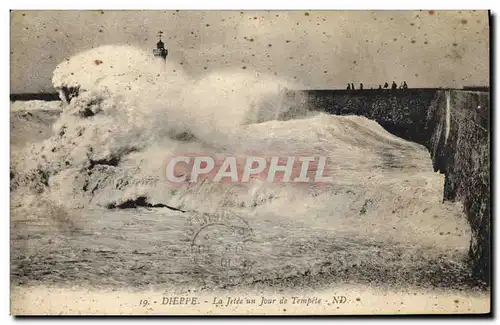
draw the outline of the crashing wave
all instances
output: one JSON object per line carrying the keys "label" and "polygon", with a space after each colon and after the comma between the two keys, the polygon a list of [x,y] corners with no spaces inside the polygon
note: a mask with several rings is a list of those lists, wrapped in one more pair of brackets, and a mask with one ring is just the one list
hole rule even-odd
{"label": "crashing wave", "polygon": [[[246,214],[258,211],[300,219],[305,217],[324,220],[326,226],[341,226],[331,222],[330,218],[388,217],[398,213],[411,217],[429,209],[443,212],[439,208],[443,177],[433,172],[428,152],[423,147],[391,135],[375,122],[359,116],[337,116],[308,112],[302,98],[290,97],[286,90],[297,86],[273,77],[259,75],[247,70],[214,72],[200,78],[192,78],[174,63],[155,60],[149,54],[137,49],[123,46],[106,46],[81,53],[60,64],[54,71],[53,85],[68,102],[53,128],[53,137],[12,154],[11,187],[14,206],[25,204],[23,197],[42,194],[56,204],[68,207],[108,207],[169,206],[184,210],[211,212],[226,207],[244,209]],[[194,183],[182,187],[174,186],[163,179],[166,159],[177,153],[244,154],[295,156],[303,153],[326,156],[332,169],[333,182],[327,185],[266,183],[256,179],[246,183]]]}

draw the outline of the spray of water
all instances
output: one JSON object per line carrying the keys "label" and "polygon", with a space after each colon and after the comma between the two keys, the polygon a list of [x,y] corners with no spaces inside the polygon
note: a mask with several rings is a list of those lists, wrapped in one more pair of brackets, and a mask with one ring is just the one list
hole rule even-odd
{"label": "spray of water", "polygon": [[[301,86],[286,81],[247,70],[224,70],[197,77],[188,76],[177,63],[155,59],[148,53],[127,46],[104,46],[79,54],[60,64],[54,71],[53,85],[68,102],[54,128],[53,136],[44,142],[35,144],[13,159],[14,187],[25,193],[42,192],[58,203],[74,207],[113,206],[142,197],[152,204],[161,203],[187,210],[216,211],[222,208],[243,209],[243,213],[269,218],[290,218],[296,222],[307,220],[324,228],[333,227],[338,231],[356,228],[371,235],[379,229],[373,225],[398,225],[395,237],[407,230],[433,233],[438,226],[432,216],[451,213],[440,202],[443,181],[442,176],[434,173],[426,149],[393,136],[373,121],[357,116],[333,116],[308,112],[303,99],[287,96],[287,91]],[[277,155],[281,156],[307,154],[328,156],[334,182],[327,186],[251,183],[247,184],[205,183],[173,188],[163,180],[165,159],[179,152],[191,152]],[[413,222],[401,223],[400,215],[412,220],[425,220],[418,226]],[[410,235],[399,240],[412,240]]]}

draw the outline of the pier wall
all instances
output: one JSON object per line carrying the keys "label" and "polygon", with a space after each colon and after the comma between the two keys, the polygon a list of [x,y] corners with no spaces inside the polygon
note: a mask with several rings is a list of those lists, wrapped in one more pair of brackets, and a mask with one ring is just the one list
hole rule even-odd
{"label": "pier wall", "polygon": [[474,273],[488,285],[490,280],[491,183],[490,148],[490,92],[481,91],[434,89],[415,89],[397,90],[312,90],[304,91],[308,106],[312,109],[338,115],[361,115],[376,121],[387,130],[397,136],[423,145],[429,150],[434,170],[444,174],[445,182],[443,193],[443,200],[462,202],[472,233],[469,255]]}

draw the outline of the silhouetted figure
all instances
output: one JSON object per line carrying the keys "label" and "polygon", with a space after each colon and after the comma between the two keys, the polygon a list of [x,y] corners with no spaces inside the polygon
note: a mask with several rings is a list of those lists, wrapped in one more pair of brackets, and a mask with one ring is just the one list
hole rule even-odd
{"label": "silhouetted figure", "polygon": [[349,90],[351,90],[350,84],[348,82],[348,85],[346,89]]}
{"label": "silhouetted figure", "polygon": [[363,83],[360,83],[360,88],[358,89],[363,90]]}
{"label": "silhouetted figure", "polygon": [[403,83],[403,88],[404,90],[408,89],[408,86],[405,80]]}
{"label": "silhouetted figure", "polygon": [[389,86],[390,85],[386,82],[385,81],[384,88],[385,89],[387,89]]}
{"label": "silhouetted figure", "polygon": [[397,89],[397,85],[394,80],[391,87],[394,91],[394,89]]}
{"label": "silhouetted figure", "polygon": [[354,90],[355,90],[355,87],[353,83],[351,83],[351,89]]}
{"label": "silhouetted figure", "polygon": [[382,85],[379,84],[379,85],[378,89],[382,89]]}
{"label": "silhouetted figure", "polygon": [[399,89],[403,89],[403,83],[402,81],[399,87]]}

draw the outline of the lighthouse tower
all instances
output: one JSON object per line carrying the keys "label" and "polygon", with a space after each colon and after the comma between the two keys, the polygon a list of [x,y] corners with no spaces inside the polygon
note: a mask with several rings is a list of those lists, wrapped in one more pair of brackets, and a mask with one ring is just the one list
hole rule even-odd
{"label": "lighthouse tower", "polygon": [[158,34],[159,41],[157,42],[156,47],[157,48],[153,49],[153,55],[156,57],[161,57],[165,61],[168,54],[168,50],[165,48],[165,44],[163,43],[161,38],[163,33],[162,31],[159,31]]}

